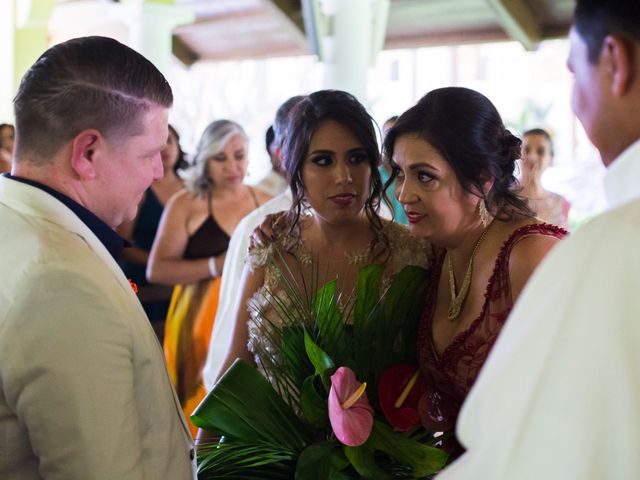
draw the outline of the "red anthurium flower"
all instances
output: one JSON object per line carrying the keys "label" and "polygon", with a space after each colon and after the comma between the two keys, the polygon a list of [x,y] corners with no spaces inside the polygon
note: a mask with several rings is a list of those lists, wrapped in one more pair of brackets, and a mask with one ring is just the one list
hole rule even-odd
{"label": "red anthurium flower", "polygon": [[138,292],[138,288],[137,284],[130,279],[128,279],[128,281],[131,287],[135,294],[139,293]]}
{"label": "red anthurium flower", "polygon": [[395,365],[386,370],[380,379],[378,386],[378,399],[384,415],[390,425],[400,432],[406,431],[420,424],[420,416],[418,410],[418,403],[420,398],[425,391],[425,385],[416,365]]}
{"label": "red anthurium flower", "polygon": [[345,445],[354,447],[362,445],[370,436],[373,425],[373,409],[370,404],[365,393],[366,383],[361,383],[357,381],[355,374],[352,370],[346,367],[339,367],[331,377],[331,386],[328,401],[328,409],[331,426],[338,440]]}

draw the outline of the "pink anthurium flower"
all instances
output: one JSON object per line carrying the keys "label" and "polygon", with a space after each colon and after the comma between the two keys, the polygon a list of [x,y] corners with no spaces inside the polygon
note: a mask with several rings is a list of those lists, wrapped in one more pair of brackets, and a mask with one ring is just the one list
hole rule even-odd
{"label": "pink anthurium flower", "polygon": [[331,377],[331,386],[328,401],[329,418],[333,431],[340,442],[345,445],[354,447],[362,445],[370,436],[373,425],[373,409],[370,404],[365,393],[366,383],[361,383],[357,381],[355,374],[352,370],[346,367],[339,367]]}
{"label": "pink anthurium flower", "polygon": [[420,415],[418,409],[418,404],[421,396],[425,391],[425,385],[419,373],[417,366],[413,365],[395,365],[386,370],[381,377],[378,386],[378,399],[383,413],[389,424],[398,431],[403,432],[411,429],[420,423]]}

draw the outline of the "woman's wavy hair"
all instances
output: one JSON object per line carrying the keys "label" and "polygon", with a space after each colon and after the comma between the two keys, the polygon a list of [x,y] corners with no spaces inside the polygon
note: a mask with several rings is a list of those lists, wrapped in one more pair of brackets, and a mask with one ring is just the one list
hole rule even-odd
{"label": "woman's wavy hair", "polygon": [[[417,104],[401,115],[387,134],[383,147],[385,154],[392,158],[396,140],[401,136],[414,135],[428,142],[438,151],[451,167],[464,190],[476,195],[480,194],[489,212],[506,220],[517,214],[534,216],[525,199],[516,194],[519,185],[514,173],[517,161],[521,155],[521,141],[506,128],[496,108],[488,98],[476,91],[460,87],[447,87],[431,91],[421,98]],[[491,179],[494,185],[485,192],[484,183]],[[396,177],[394,172],[389,183]]]}
{"label": "woman's wavy hair", "polygon": [[248,138],[244,130],[238,123],[225,119],[212,122],[208,125],[201,136],[193,160],[192,173],[191,178],[187,179],[186,184],[187,188],[197,196],[205,196],[214,189],[214,183],[208,168],[208,160],[222,152],[227,144],[233,136],[240,135],[246,144],[248,144]]}
{"label": "woman's wavy hair", "polygon": [[321,123],[328,120],[334,120],[351,131],[364,148],[371,173],[370,187],[364,209],[374,235],[374,258],[388,251],[388,240],[382,232],[383,225],[378,213],[383,190],[383,186],[378,168],[380,164],[380,152],[376,134],[377,126],[362,104],[352,95],[344,91],[332,90],[321,90],[306,96],[295,105],[289,114],[285,136],[283,140],[283,155],[288,175],[293,201],[287,216],[292,233],[298,225],[301,215],[307,207],[305,196],[305,187],[302,180],[302,168],[308,154],[311,138]]}
{"label": "woman's wavy hair", "polygon": [[176,161],[173,167],[173,171],[175,175],[179,177],[179,172],[186,170],[189,166],[185,153],[182,149],[180,143],[180,136],[175,128],[170,124],[168,125],[169,133],[175,137],[178,150],[178,156]]}

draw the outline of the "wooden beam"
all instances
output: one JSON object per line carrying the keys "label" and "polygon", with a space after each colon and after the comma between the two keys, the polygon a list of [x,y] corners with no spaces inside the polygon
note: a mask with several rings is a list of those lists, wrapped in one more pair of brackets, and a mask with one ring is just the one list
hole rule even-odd
{"label": "wooden beam", "polygon": [[511,38],[520,42],[526,50],[530,51],[535,50],[542,39],[542,35],[541,28],[529,8],[523,0],[486,0],[489,5],[494,11],[500,24],[504,30]]}
{"label": "wooden beam", "polygon": [[302,13],[301,5],[299,1],[285,0],[267,0],[267,3],[273,5],[277,10],[291,21],[291,22],[303,37],[305,34],[304,23]]}
{"label": "wooden beam", "polygon": [[172,51],[173,55],[181,61],[185,66],[189,67],[201,58],[180,38],[180,37],[174,34],[172,37]]}

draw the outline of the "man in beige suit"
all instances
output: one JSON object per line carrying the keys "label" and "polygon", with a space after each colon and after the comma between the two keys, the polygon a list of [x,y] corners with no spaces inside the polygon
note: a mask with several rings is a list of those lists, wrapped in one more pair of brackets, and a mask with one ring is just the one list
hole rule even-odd
{"label": "man in beige suit", "polygon": [[56,45],[43,54],[23,78],[14,102],[16,126],[15,160],[11,174],[0,177],[0,469],[1,479],[106,479],[193,479],[193,446],[165,369],[161,348],[133,290],[115,260],[124,242],[112,229],[122,222],[133,219],[142,193],[163,174],[160,153],[168,136],[167,117],[172,101],[172,90],[158,70],[142,56],[111,38],[87,37]]}

